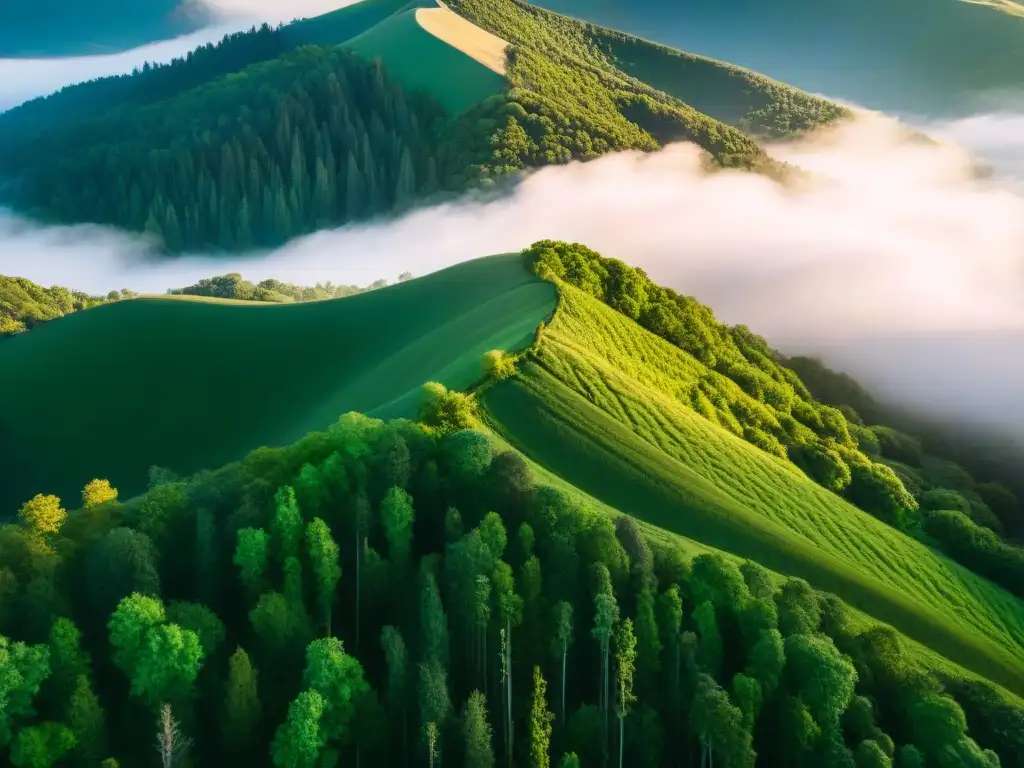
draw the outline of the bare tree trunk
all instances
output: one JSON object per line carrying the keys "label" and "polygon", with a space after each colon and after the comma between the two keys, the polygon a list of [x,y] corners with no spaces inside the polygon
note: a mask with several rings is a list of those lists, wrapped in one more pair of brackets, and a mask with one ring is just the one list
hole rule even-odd
{"label": "bare tree trunk", "polygon": [[506,624],[507,639],[506,650],[507,684],[507,707],[508,729],[507,752],[508,766],[511,768],[512,764],[512,742],[513,738],[512,719],[512,695],[511,650],[512,646],[511,639],[511,621],[509,617]]}
{"label": "bare tree trunk", "polygon": [[355,641],[357,651],[360,645],[360,620],[361,586],[361,567],[360,569],[362,546],[365,546],[365,540],[360,542],[360,535],[359,525],[357,519],[356,528],[356,582],[355,621]]}
{"label": "bare tree trunk", "polygon": [[624,716],[620,714],[619,719],[620,723],[619,734],[619,768],[623,768],[624,746]]}
{"label": "bare tree trunk", "polygon": [[160,756],[162,768],[171,768],[184,760],[193,742],[181,733],[178,723],[174,720],[170,704],[165,703],[161,708],[158,720],[157,749]]}
{"label": "bare tree trunk", "polygon": [[564,727],[566,718],[565,712],[566,708],[566,673],[567,651],[567,643],[563,641],[562,667],[561,686],[561,716],[562,724]]}

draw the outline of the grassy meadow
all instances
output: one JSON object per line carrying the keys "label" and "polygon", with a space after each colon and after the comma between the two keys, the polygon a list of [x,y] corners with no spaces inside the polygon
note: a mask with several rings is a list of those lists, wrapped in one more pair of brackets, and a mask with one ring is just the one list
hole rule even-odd
{"label": "grassy meadow", "polygon": [[1020,693],[1024,692],[1024,602],[818,486],[790,464],[761,451],[697,414],[681,401],[694,379],[707,371],[695,359],[571,286],[561,285],[559,309],[517,377],[486,389],[482,399],[490,420],[504,436],[536,462],[605,503],[662,528],[741,557],[754,559],[777,572],[800,576],[969,669]]}
{"label": "grassy meadow", "polygon": [[48,323],[0,344],[0,475],[0,507],[7,515],[37,492],[56,493],[74,503],[82,486],[94,477],[109,478],[127,498],[145,488],[149,466],[159,465],[183,474],[223,464],[260,445],[282,445],[329,423],[352,408],[383,417],[415,416],[420,386],[431,379],[463,389],[479,379],[482,354],[493,348],[516,349],[530,344],[538,323],[554,309],[555,288],[527,273],[518,255],[478,259],[419,279],[344,299],[288,305],[234,305],[176,298],[142,298],[96,307]]}

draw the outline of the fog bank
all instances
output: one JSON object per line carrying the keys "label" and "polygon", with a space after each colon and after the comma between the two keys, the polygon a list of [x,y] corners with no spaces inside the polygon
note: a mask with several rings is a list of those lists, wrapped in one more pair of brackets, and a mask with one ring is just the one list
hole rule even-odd
{"label": "fog bank", "polygon": [[[493,202],[451,204],[416,212],[397,221],[319,233],[270,253],[213,260],[199,256],[160,262],[147,261],[145,243],[134,237],[96,227],[36,228],[7,215],[0,217],[0,273],[22,275],[46,284],[55,282],[96,292],[123,287],[158,292],[218,273],[238,270],[253,280],[272,277],[303,284],[326,280],[363,284],[408,270],[418,275],[483,254],[518,250],[541,238],[575,240],[646,270],[652,279],[704,300],[725,322],[746,324],[789,353],[816,352],[895,394],[912,392],[921,405],[973,409],[976,418],[1010,423],[1024,433],[1024,410],[1016,396],[1024,384],[1024,198],[1001,178],[979,180],[973,176],[974,158],[958,145],[910,143],[894,120],[867,114],[850,125],[823,131],[804,141],[769,148],[773,155],[814,172],[814,180],[788,191],[764,177],[741,172],[702,173],[694,145],[676,144],[653,156],[625,152],[588,163],[543,169],[524,180],[510,197]],[[999,147],[1003,141],[1004,117],[983,116],[957,127]],[[924,333],[932,342],[910,344],[894,360],[875,354],[881,340],[916,338]],[[947,345],[967,332],[996,340],[994,348],[972,361],[973,342]],[[1022,151],[1007,140],[1007,154],[1020,159]]]}

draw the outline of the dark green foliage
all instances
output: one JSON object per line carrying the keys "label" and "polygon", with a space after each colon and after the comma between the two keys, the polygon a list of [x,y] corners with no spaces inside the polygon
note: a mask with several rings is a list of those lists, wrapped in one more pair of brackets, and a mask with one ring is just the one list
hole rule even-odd
{"label": "dark green foliage", "polygon": [[[232,78],[217,80],[156,105],[118,111],[74,125],[22,147],[15,158],[0,158],[0,168],[16,162],[22,175],[16,201],[53,220],[98,222],[149,233],[172,252],[214,248],[231,250],[279,244],[298,234],[385,212],[395,205],[398,175],[403,156],[411,157],[415,190],[420,194],[438,188],[433,152],[437,141],[433,124],[442,116],[440,107],[421,94],[409,96],[388,82],[378,66],[367,64],[349,51],[306,46],[251,68]],[[118,157],[117,164],[104,160],[109,154]]]}
{"label": "dark green foliage", "polygon": [[226,35],[216,43],[208,43],[164,64],[145,64],[128,74],[100,78],[64,87],[50,96],[34,99],[0,116],[0,129],[10,142],[9,149],[13,149],[22,142],[51,132],[66,124],[99,116],[112,107],[123,106],[140,106],[161,101],[222,75],[239,70],[252,63],[277,56],[285,50],[279,29],[271,29],[267,24],[257,28]]}
{"label": "dark green foliage", "polygon": [[976,524],[962,512],[951,510],[926,511],[922,519],[924,531],[939,543],[943,550],[951,557],[982,575],[992,580],[1019,596],[1024,597],[1024,548],[1004,543],[995,532]]}

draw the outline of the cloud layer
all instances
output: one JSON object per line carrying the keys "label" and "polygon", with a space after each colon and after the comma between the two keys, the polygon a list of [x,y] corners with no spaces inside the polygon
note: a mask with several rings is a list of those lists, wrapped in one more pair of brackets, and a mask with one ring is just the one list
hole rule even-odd
{"label": "cloud layer", "polygon": [[[972,155],[953,143],[910,143],[894,120],[869,114],[850,125],[825,131],[805,141],[771,147],[774,156],[810,170],[815,178],[797,189],[784,189],[765,178],[741,172],[702,174],[695,146],[678,144],[652,156],[625,152],[589,163],[544,169],[527,178],[510,197],[487,203],[457,203],[415,212],[397,221],[318,233],[273,252],[217,260],[200,256],[154,262],[136,237],[95,227],[36,228],[8,215],[0,216],[0,272],[99,292],[123,287],[156,292],[225,271],[240,271],[252,279],[272,277],[305,284],[323,281],[366,283],[407,269],[418,275],[480,255],[518,250],[541,238],[575,240],[644,269],[656,281],[700,298],[726,322],[747,324],[787,352],[819,351],[895,396],[907,397],[907,384],[937,408],[961,407],[963,384],[979,402],[996,403],[1024,433],[1024,410],[1015,397],[1024,385],[1024,198],[1001,178],[976,179]],[[1000,149],[1005,159],[1021,162],[1024,149],[1003,138],[1004,121],[1022,118],[986,116],[948,128]],[[952,345],[947,360],[941,343],[915,343],[915,337],[962,339],[965,332],[995,339],[1008,360],[985,369],[997,352],[970,360],[971,341]],[[872,353],[874,348],[903,339],[908,345],[897,362]]]}

